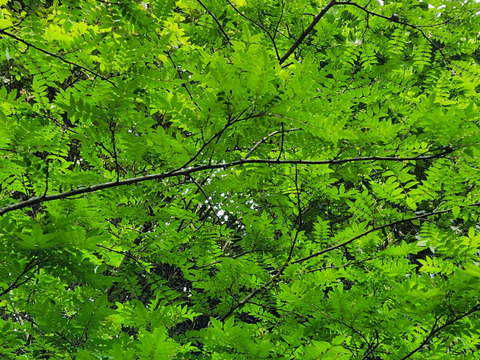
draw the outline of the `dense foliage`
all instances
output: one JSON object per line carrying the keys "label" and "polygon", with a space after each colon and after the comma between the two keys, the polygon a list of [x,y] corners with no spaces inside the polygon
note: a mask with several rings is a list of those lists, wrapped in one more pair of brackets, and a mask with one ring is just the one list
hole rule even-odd
{"label": "dense foliage", "polygon": [[480,3],[454,0],[405,1],[167,0],[128,1],[124,0],[0,0],[0,358],[5,359],[374,359],[479,359],[480,307],[479,225],[480,141]]}

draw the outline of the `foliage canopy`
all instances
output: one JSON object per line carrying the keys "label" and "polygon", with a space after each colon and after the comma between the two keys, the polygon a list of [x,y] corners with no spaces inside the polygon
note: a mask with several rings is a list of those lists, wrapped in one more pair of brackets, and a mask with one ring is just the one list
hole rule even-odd
{"label": "foliage canopy", "polygon": [[473,1],[346,1],[212,0],[78,1],[0,0],[0,330],[0,357],[39,359],[441,359],[452,358],[479,359],[480,307],[479,229],[480,89],[479,4]]}

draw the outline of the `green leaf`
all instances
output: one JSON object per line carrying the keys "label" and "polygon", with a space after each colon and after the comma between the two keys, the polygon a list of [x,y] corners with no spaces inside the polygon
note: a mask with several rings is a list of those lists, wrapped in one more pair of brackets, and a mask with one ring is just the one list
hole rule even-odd
{"label": "green leaf", "polygon": [[454,206],[456,207],[452,207],[452,214],[455,219],[458,218],[458,217],[460,213],[460,207],[458,206]]}
{"label": "green leaf", "polygon": [[478,265],[470,264],[466,263],[468,264],[463,264],[463,268],[464,267],[466,272],[475,277],[480,278],[480,268]]}
{"label": "green leaf", "polygon": [[[479,218],[480,73],[478,40],[480,3],[474,2],[382,2],[332,4],[298,1],[279,6],[276,1],[60,1],[0,2],[0,22],[9,27],[0,35],[0,305],[0,357],[71,359],[292,359],[415,358],[476,357],[478,336]],[[320,14],[311,29],[308,14]]]}

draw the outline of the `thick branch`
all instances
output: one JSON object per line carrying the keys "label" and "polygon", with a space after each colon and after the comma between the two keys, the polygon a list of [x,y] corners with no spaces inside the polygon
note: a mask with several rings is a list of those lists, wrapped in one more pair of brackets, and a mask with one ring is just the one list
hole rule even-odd
{"label": "thick branch", "polygon": [[64,199],[76,196],[95,192],[121,186],[131,185],[143,182],[155,180],[160,180],[172,177],[187,176],[191,174],[207,170],[222,169],[250,164],[278,164],[321,165],[342,164],[352,162],[385,161],[407,161],[426,160],[441,157],[453,151],[448,148],[441,153],[423,156],[405,157],[380,157],[376,156],[326,160],[287,160],[265,159],[244,159],[222,164],[208,164],[185,168],[163,173],[153,174],[110,182],[83,187],[61,193],[32,198],[7,206],[0,208],[0,216],[12,211],[21,209],[49,201]]}
{"label": "thick branch", "polygon": [[327,12],[332,6],[336,4],[335,0],[331,0],[321,12],[314,18],[312,22],[307,28],[300,36],[295,42],[289,50],[281,57],[279,61],[280,65],[282,65],[289,57],[299,46],[303,41],[308,34],[312,31],[315,26],[319,21]]}

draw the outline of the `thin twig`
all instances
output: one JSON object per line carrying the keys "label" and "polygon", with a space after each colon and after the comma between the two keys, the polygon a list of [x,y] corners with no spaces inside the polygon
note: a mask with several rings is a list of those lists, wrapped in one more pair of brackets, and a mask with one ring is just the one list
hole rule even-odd
{"label": "thin twig", "polygon": [[280,60],[280,56],[275,42],[274,36],[272,36],[268,30],[262,25],[244,14],[239,10],[238,10],[232,2],[228,0],[226,0],[229,5],[241,16],[251,22],[265,32],[272,42],[278,60]]}
{"label": "thin twig", "polygon": [[277,156],[277,160],[280,160],[282,154],[284,150],[284,133],[285,135],[284,126],[284,122],[282,122],[281,125],[282,128],[281,133],[281,145],[278,157]]}
{"label": "thin twig", "polygon": [[284,0],[282,0],[282,4],[281,13],[274,30],[273,38],[274,40],[278,31],[279,26],[284,13],[284,6],[285,8]]}
{"label": "thin twig", "polygon": [[4,30],[0,29],[0,33],[8,36],[16,40],[45,54],[56,58],[67,64],[77,67],[97,77],[110,83],[116,88],[116,84],[108,78],[90,69],[78,64],[65,59],[61,56],[43,49],[18,37],[15,35]]}
{"label": "thin twig", "polygon": [[96,246],[110,251],[116,253],[120,255],[124,255],[128,254],[128,252],[124,250],[121,251],[113,249],[109,247],[99,244],[96,244],[98,245]]}
{"label": "thin twig", "polygon": [[[425,39],[436,49],[440,52],[443,57],[445,57],[445,55],[441,48],[430,39],[420,27],[406,22],[377,13],[373,12],[362,6],[356,3],[347,1],[337,2],[336,1],[335,5],[348,5],[356,7],[361,10],[370,15],[382,18],[389,21],[409,27],[414,29],[420,32]],[[433,26],[435,25],[430,25]]]}
{"label": "thin twig", "polygon": [[298,185],[298,166],[296,163],[295,168],[295,180],[294,180],[296,192],[297,200],[297,204],[298,218],[297,216],[298,224],[297,228],[295,231],[295,235],[292,242],[288,256],[282,267],[278,272],[278,276],[277,277],[281,275],[289,264],[292,258],[294,249],[297,242],[299,233],[302,226],[303,225],[302,212],[300,196],[300,189]]}
{"label": "thin twig", "polygon": [[176,65],[170,54],[167,52],[166,51],[167,56],[172,63],[177,73],[177,74],[182,81],[182,84],[181,84],[185,89],[189,95],[190,99],[198,106],[193,99],[193,97],[190,91],[186,85],[180,70],[179,69]]}
{"label": "thin twig", "polygon": [[37,258],[33,257],[30,261],[25,267],[23,271],[17,277],[13,283],[11,284],[4,290],[0,293],[0,297],[17,288],[25,283],[33,277],[33,274],[25,279],[25,280],[20,282],[20,280],[25,274],[36,266],[38,266],[37,262],[36,264]]}
{"label": "thin twig", "polygon": [[216,23],[222,33],[229,44],[232,45],[230,41],[229,37],[218,20],[208,9],[200,0],[196,0],[205,10],[213,19]]}
{"label": "thin twig", "polygon": [[[243,158],[244,160],[248,159],[251,155],[260,145],[271,137],[280,133],[282,133],[282,139],[283,137],[283,128],[282,131],[275,131],[271,133],[264,137],[256,143],[255,144],[249,151],[245,157]],[[285,132],[291,132],[300,130],[302,129],[298,129],[294,128],[295,129],[290,129]]]}
{"label": "thin twig", "polygon": [[[279,252],[279,250],[261,249],[256,249],[252,250],[244,251],[240,253],[233,256],[231,256],[221,255],[220,258],[231,259],[235,259],[251,253],[264,252]],[[217,260],[210,263],[203,265],[197,267],[197,269],[201,269],[209,267],[218,264],[222,262],[222,260]]]}
{"label": "thin twig", "polygon": [[[451,212],[453,209],[447,209],[441,211],[433,212],[406,219],[397,221],[384,225],[373,228],[351,239],[339,244],[310,255],[306,257],[298,259],[294,261],[289,260],[272,276],[270,280],[266,282],[258,288],[254,290],[223,315],[219,317],[219,321],[223,321],[229,317],[233,312],[247,304],[251,299],[274,283],[283,273],[287,265],[290,265],[302,262],[322,254],[336,249],[351,243],[356,240],[372,232],[399,224],[405,222],[412,221],[423,218],[440,214]],[[405,357],[399,360],[406,359],[420,349],[424,345],[422,342],[422,346],[420,346]],[[475,309],[470,311],[470,312],[459,317],[462,318],[473,312],[480,310],[480,304]],[[436,330],[432,336],[445,327],[454,323],[456,320],[449,324],[445,324]],[[480,206],[480,202],[461,206],[461,207],[476,206],[476,207]],[[423,342],[428,343],[429,339],[427,339]]]}
{"label": "thin twig", "polygon": [[115,164],[115,168],[117,177],[117,182],[121,181],[120,180],[120,170],[119,165],[117,152],[115,134],[116,124],[113,120],[109,123],[109,127],[111,134],[111,139],[113,151],[113,156]]}
{"label": "thin twig", "polygon": [[[209,198],[207,195],[204,191],[200,184],[199,185],[193,177],[189,175],[188,178],[195,184],[198,189],[202,194],[204,196],[207,203],[209,207],[217,219],[218,224],[222,226],[222,222],[218,215],[215,211],[213,207],[210,202]],[[220,236],[222,236],[221,231],[220,229]]]}
{"label": "thin twig", "polygon": [[[95,145],[99,146],[104,150],[106,151],[109,156],[113,159],[115,159],[115,155],[107,148],[102,144],[104,143],[96,142],[95,141]],[[119,168],[125,173],[123,174],[127,174],[128,172],[119,162],[118,164]]]}
{"label": "thin twig", "polygon": [[329,269],[339,269],[355,265],[361,264],[367,261],[373,260],[379,258],[377,257],[370,257],[372,258],[362,259],[364,260],[353,261],[346,263],[342,265],[335,266],[333,265],[326,266],[302,272],[302,273],[296,275],[302,275],[307,273],[311,273],[319,271],[321,271]]}
{"label": "thin twig", "polygon": [[[292,264],[304,262],[305,261],[323,254],[337,249],[345,246],[373,232],[387,228],[407,222],[409,222],[432,216],[451,212],[453,210],[452,209],[447,209],[439,211],[435,211],[396,221],[386,224],[374,227],[350,239],[338,244],[325,249],[319,251],[310,255],[296,260],[292,262]],[[460,206],[461,208],[469,206],[480,206],[480,203],[476,203],[472,204]]]}
{"label": "thin twig", "polygon": [[431,330],[427,337],[423,340],[421,344],[413,350],[399,360],[404,360],[409,358],[417,352],[419,351],[432,340],[432,338],[442,330],[447,327],[468,316],[475,312],[480,311],[480,304],[478,304],[467,312],[452,319],[447,321],[442,325],[436,328],[436,326],[440,318],[436,318]]}
{"label": "thin twig", "polygon": [[46,162],[46,171],[45,184],[45,188],[43,196],[44,198],[47,194],[48,190],[49,172],[49,159],[47,159]]}

